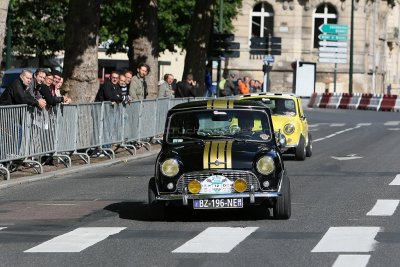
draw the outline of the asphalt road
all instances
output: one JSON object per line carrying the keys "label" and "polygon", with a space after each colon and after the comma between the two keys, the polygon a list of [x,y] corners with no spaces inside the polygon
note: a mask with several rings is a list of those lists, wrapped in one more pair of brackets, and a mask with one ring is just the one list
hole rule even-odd
{"label": "asphalt road", "polygon": [[265,211],[258,208],[247,209],[192,212],[191,210],[179,209],[164,220],[151,220],[151,210],[146,206],[147,194],[147,183],[154,170],[155,156],[116,165],[92,169],[56,178],[0,189],[0,266],[274,266],[400,266],[400,213],[398,208],[400,197],[400,114],[395,113],[349,110],[306,110],[314,141],[313,155],[304,162],[295,161],[292,156],[285,156],[285,162],[291,182],[292,194],[292,217],[286,221],[273,220],[258,215]]}

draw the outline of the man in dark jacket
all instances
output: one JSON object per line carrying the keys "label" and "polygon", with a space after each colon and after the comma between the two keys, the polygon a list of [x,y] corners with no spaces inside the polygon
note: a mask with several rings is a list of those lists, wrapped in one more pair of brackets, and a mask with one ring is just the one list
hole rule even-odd
{"label": "man in dark jacket", "polygon": [[32,106],[36,106],[42,109],[46,106],[46,101],[43,99],[39,99],[37,100],[29,93],[28,86],[32,80],[32,72],[29,70],[23,70],[20,75],[19,78],[14,81],[3,93],[0,97],[0,105],[13,105],[26,104]]}
{"label": "man in dark jacket", "polygon": [[187,74],[186,76],[186,80],[184,81],[178,82],[177,85],[175,95],[176,98],[181,97],[195,97],[195,95],[194,91],[196,87],[197,89],[197,85],[196,81],[193,80],[193,75],[191,74]]}
{"label": "man in dark jacket", "polygon": [[120,88],[118,83],[119,81],[119,73],[115,71],[113,71],[110,76],[110,80],[106,80],[102,86],[103,86],[103,91],[104,101],[108,101],[120,103],[121,102],[125,102],[129,99],[127,95],[123,96]]}
{"label": "man in dark jacket", "polygon": [[45,82],[40,85],[40,89],[39,91],[43,98],[45,99],[48,106],[55,106],[59,103],[63,103],[64,101],[64,97],[59,97],[56,95],[52,93],[51,85],[53,84],[54,76],[52,73],[48,72],[46,74]]}

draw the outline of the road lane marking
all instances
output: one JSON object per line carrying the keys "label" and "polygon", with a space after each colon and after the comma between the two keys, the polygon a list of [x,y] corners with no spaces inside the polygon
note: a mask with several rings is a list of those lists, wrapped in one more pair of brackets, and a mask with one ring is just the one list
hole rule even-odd
{"label": "road lane marking", "polygon": [[78,204],[63,203],[54,203],[48,204],[40,203],[37,205],[46,206],[75,206]]}
{"label": "road lane marking", "polygon": [[376,203],[372,209],[365,215],[370,216],[392,216],[396,210],[399,204],[400,200],[379,199],[378,199]]}
{"label": "road lane marking", "polygon": [[370,126],[373,124],[371,123],[358,123],[356,127],[359,126],[357,127],[366,126]]}
{"label": "road lane marking", "polygon": [[388,185],[400,185],[400,174],[397,174],[393,181]]}
{"label": "road lane marking", "polygon": [[373,239],[381,229],[380,227],[330,227],[323,237],[311,252],[368,252],[373,251],[378,242]]}
{"label": "road lane marking", "polygon": [[7,228],[8,227],[0,227],[0,231]]}
{"label": "road lane marking", "polygon": [[400,125],[400,121],[388,121],[383,124],[386,126],[396,126]]}
{"label": "road lane marking", "polygon": [[181,246],[171,252],[174,253],[228,253],[235,247],[252,233],[258,229],[258,227],[244,227],[246,228],[238,227],[209,227],[198,235]]}
{"label": "road lane marking", "polygon": [[349,128],[339,131],[327,136],[313,140],[313,142],[316,142],[321,141],[326,139],[331,138],[339,134],[340,134],[356,129],[360,128],[362,126],[357,126],[355,127]]}
{"label": "road lane marking", "polygon": [[39,245],[25,251],[23,252],[79,252],[107,238],[108,236],[116,234],[125,229],[127,227],[81,227],[83,228],[78,228],[72,231],[54,238]]}
{"label": "road lane marking", "polygon": [[330,126],[333,127],[342,127],[346,125],[345,123],[331,123]]}
{"label": "road lane marking", "polygon": [[347,267],[351,266],[352,267],[363,267],[367,266],[368,263],[370,258],[370,255],[339,255],[336,260],[332,266],[333,267]]}
{"label": "road lane marking", "polygon": [[389,128],[386,130],[395,131],[400,131],[400,128]]}

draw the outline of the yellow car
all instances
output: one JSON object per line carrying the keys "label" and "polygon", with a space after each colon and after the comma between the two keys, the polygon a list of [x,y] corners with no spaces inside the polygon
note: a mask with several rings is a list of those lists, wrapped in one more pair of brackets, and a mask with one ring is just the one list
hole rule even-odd
{"label": "yellow car", "polygon": [[241,99],[246,100],[251,100],[260,102],[267,106],[271,109],[272,119],[274,131],[279,131],[285,135],[287,142],[284,153],[291,153],[295,154],[296,160],[304,160],[312,155],[312,138],[308,128],[308,123],[303,110],[301,100],[300,98],[292,94],[268,93],[262,93],[258,94],[250,94],[241,96]]}

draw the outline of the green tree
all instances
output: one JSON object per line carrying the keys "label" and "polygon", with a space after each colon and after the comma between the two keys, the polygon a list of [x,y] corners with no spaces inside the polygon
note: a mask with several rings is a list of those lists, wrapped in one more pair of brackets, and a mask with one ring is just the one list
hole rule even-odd
{"label": "green tree", "polygon": [[64,50],[65,15],[67,14],[67,10],[68,0],[60,0],[56,1],[50,0],[10,0],[10,4],[9,15],[11,19],[12,35],[12,50],[14,54],[23,58],[27,58],[35,56],[39,58],[39,65],[43,67],[44,59],[54,56],[56,52]]}

